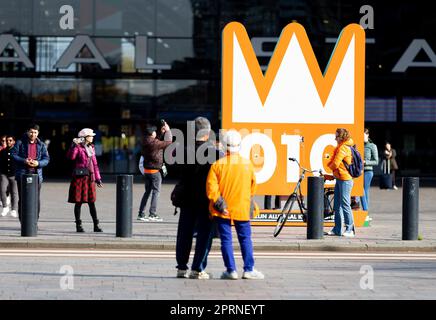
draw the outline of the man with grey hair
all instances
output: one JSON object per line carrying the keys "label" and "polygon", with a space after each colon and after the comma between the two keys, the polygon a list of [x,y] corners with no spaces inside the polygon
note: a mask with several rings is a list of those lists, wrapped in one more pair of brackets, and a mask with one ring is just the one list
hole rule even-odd
{"label": "man with grey hair", "polygon": [[195,163],[191,164],[185,160],[180,183],[182,187],[183,199],[179,219],[177,234],[176,252],[177,270],[177,278],[188,278],[188,262],[192,246],[194,231],[196,227],[197,233],[194,258],[191,267],[190,279],[208,279],[212,276],[204,271],[207,265],[207,257],[211,247],[214,230],[214,225],[209,216],[208,206],[209,202],[206,196],[206,179],[211,165],[215,160],[224,156],[209,140],[211,133],[211,126],[209,120],[203,117],[198,117],[194,120],[196,141],[194,150],[185,149],[185,158],[188,157],[187,152],[194,152]]}

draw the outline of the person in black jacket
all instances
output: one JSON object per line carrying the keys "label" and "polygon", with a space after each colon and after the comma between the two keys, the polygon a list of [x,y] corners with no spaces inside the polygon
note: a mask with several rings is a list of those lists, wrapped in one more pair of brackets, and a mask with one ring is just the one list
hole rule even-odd
{"label": "person in black jacket", "polygon": [[[6,136],[6,142],[7,146],[0,151],[0,161],[1,183],[1,200],[3,205],[3,209],[0,216],[6,216],[9,211],[12,217],[17,217],[18,203],[18,192],[17,183],[15,179],[15,172],[16,166],[11,154],[11,150],[15,144],[15,138],[12,136]],[[11,198],[11,207],[10,212],[7,203],[7,191],[9,187]]]}
{"label": "person in black jacket", "polygon": [[[194,231],[197,230],[195,252],[191,267],[190,279],[210,279],[210,274],[204,271],[207,264],[207,257],[211,247],[214,233],[214,225],[209,215],[209,201],[206,195],[206,183],[207,177],[211,164],[216,160],[224,156],[224,153],[217,149],[214,144],[209,141],[211,126],[209,120],[203,117],[197,117],[195,120],[195,133],[196,137],[195,150],[191,150],[188,146],[185,150],[185,163],[182,171],[182,175],[180,183],[183,189],[183,200],[180,213],[177,234],[176,252],[177,270],[177,278],[188,278],[188,262],[192,246]],[[187,158],[195,159],[195,164],[190,164],[186,159]],[[195,152],[194,156],[189,157],[188,152]]]}

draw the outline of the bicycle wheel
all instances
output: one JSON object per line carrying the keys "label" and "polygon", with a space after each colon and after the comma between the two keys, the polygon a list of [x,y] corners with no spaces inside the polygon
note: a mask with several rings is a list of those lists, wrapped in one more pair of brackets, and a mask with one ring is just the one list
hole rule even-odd
{"label": "bicycle wheel", "polygon": [[274,237],[277,237],[281,231],[285,224],[288,218],[288,215],[291,211],[296,199],[293,194],[291,195],[286,202],[284,207],[283,207],[282,211],[277,220],[276,226],[273,233]]}

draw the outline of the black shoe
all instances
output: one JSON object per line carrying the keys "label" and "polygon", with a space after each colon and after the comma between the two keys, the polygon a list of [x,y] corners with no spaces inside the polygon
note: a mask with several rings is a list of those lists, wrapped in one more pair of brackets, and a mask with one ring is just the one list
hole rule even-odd
{"label": "black shoe", "polygon": [[103,231],[98,224],[94,224],[94,232],[103,232]]}
{"label": "black shoe", "polygon": [[76,232],[83,233],[84,231],[84,229],[83,229],[81,221],[77,221],[79,222],[76,222]]}

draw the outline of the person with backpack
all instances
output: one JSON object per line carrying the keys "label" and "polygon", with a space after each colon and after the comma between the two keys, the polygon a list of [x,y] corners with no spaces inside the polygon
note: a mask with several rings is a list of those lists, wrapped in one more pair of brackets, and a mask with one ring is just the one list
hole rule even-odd
{"label": "person with backpack", "polygon": [[[327,166],[333,171],[333,175],[336,179],[334,194],[334,207],[335,225],[333,229],[325,233],[325,235],[334,236],[355,237],[355,231],[354,220],[350,203],[351,195],[351,191],[353,187],[353,177],[349,170],[353,171],[353,175],[359,175],[359,170],[358,166],[363,167],[358,161],[354,162],[359,166],[352,165],[353,153],[355,153],[355,149],[353,150],[354,143],[347,129],[342,128],[338,128],[335,133],[335,137],[337,144],[332,157]],[[344,233],[342,226],[344,220],[345,225],[345,229]]]}

